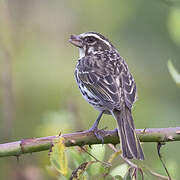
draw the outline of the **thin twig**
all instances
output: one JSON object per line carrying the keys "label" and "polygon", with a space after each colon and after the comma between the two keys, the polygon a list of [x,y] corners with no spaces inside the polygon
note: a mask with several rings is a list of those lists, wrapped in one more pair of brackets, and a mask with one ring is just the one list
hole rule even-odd
{"label": "thin twig", "polygon": [[81,149],[93,158],[98,162],[105,165],[110,167],[111,166],[112,166],[110,163],[98,160],[95,156],[88,152],[84,147],[80,146]]}
{"label": "thin twig", "polygon": [[[169,180],[169,177],[161,175],[155,172],[151,171],[149,171],[152,175],[156,177],[160,180]],[[174,180],[173,178],[172,180]]]}
{"label": "thin twig", "polygon": [[[130,166],[134,168],[138,168],[139,167],[128,159],[123,157],[123,156],[121,153],[120,156],[122,159],[124,161]],[[107,145],[115,152],[119,152],[118,151],[115,147],[114,145],[110,144]]]}
{"label": "thin twig", "polygon": [[[174,180],[172,179],[168,179],[170,178],[157,173],[150,170],[147,170],[151,173],[150,174],[163,180]],[[120,156],[125,162],[126,163],[131,167],[137,169],[141,169],[142,171],[142,169],[137,167],[139,166],[135,164],[128,159],[123,157],[121,154]],[[109,144],[108,145],[114,152],[118,152],[118,150],[113,146],[115,145]],[[143,177],[144,179],[144,176]]]}
{"label": "thin twig", "polygon": [[157,150],[159,158],[167,174],[169,178],[169,180],[173,180],[172,179],[165,164],[163,160],[162,161],[162,156],[160,152],[160,150],[162,146],[163,145],[165,145],[159,142],[157,145]]}

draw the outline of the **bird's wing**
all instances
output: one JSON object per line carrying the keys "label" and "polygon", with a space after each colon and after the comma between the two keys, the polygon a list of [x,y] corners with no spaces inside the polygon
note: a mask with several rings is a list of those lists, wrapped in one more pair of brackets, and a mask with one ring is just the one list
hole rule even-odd
{"label": "bird's wing", "polygon": [[120,76],[122,84],[122,90],[124,95],[124,99],[127,106],[131,109],[134,102],[135,102],[136,98],[136,84],[134,79],[130,72],[129,73],[128,67],[124,60],[122,60],[121,63],[123,67],[123,68],[122,72]]}
{"label": "bird's wing", "polygon": [[[88,90],[98,99],[102,102],[104,106],[112,106],[113,109],[115,104],[119,104],[120,99],[119,90],[116,82],[112,74],[108,73],[102,63],[99,67],[97,59],[91,59],[95,57],[91,56],[93,57],[85,57],[79,61],[79,63],[77,67],[77,75],[79,79]],[[92,65],[92,63],[94,63],[97,65]]]}

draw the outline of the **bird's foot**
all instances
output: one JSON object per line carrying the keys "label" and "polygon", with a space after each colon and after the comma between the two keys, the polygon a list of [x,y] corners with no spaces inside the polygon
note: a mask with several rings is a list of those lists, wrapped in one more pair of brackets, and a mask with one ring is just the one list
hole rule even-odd
{"label": "bird's foot", "polygon": [[88,130],[86,131],[91,132],[93,132],[97,139],[101,141],[102,143],[103,144],[104,144],[104,140],[103,136],[104,130],[106,128],[100,129],[97,128],[97,127],[93,127]]}

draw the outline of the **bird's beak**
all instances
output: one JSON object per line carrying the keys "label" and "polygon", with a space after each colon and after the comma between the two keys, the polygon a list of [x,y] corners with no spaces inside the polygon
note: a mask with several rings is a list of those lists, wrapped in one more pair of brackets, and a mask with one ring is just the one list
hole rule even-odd
{"label": "bird's beak", "polygon": [[83,47],[83,43],[79,36],[77,35],[71,35],[69,41],[69,42],[78,47],[81,48]]}

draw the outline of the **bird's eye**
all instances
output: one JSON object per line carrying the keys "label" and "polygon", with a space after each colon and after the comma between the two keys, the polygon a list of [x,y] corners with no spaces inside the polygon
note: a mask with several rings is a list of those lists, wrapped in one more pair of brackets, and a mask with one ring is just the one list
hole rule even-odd
{"label": "bird's eye", "polygon": [[87,43],[94,43],[96,39],[93,37],[86,37],[85,40]]}

